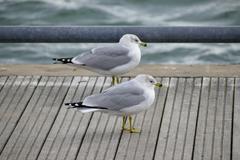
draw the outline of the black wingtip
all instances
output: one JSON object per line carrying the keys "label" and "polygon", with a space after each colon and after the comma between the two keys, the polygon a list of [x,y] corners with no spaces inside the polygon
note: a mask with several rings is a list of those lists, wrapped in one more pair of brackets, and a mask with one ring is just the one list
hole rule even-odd
{"label": "black wingtip", "polygon": [[104,107],[92,106],[88,106],[81,104],[84,102],[77,102],[75,103],[65,103],[66,106],[70,106],[66,109],[79,108],[91,108],[94,109],[92,108],[97,109],[108,109]]}
{"label": "black wingtip", "polygon": [[72,103],[63,103],[66,105],[77,106],[81,106],[82,104],[82,102],[74,102]]}
{"label": "black wingtip", "polygon": [[69,57],[71,58],[52,58],[53,61],[55,61],[55,63],[58,62],[65,64],[68,63],[72,63],[72,61],[73,57]]}
{"label": "black wingtip", "polygon": [[67,109],[70,109],[74,107],[74,106],[71,105],[71,103],[65,103],[66,106],[68,106]]}
{"label": "black wingtip", "polygon": [[78,108],[82,107],[82,102],[77,102],[75,103],[65,103],[66,106],[69,106],[68,109],[74,108]]}

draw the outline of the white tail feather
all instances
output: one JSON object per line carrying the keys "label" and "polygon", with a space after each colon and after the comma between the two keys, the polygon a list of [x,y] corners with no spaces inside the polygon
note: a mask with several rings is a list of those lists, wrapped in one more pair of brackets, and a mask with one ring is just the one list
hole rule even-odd
{"label": "white tail feather", "polygon": [[88,108],[78,108],[80,112],[81,111],[83,113],[84,113],[92,112],[97,111],[101,109],[96,109],[92,108],[94,109]]}

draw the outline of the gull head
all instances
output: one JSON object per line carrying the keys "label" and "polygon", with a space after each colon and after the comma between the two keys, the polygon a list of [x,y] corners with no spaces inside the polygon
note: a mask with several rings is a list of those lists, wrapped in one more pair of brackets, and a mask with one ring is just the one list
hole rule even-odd
{"label": "gull head", "polygon": [[158,88],[162,87],[162,84],[158,82],[157,81],[157,80],[150,75],[142,74],[141,74],[135,77],[136,82],[137,81],[142,85],[146,86],[147,87],[152,87],[150,88],[158,87]]}
{"label": "gull head", "polygon": [[142,42],[136,35],[132,34],[126,34],[122,36],[119,42],[119,43],[127,46],[132,45],[139,45],[145,47],[147,47],[147,43]]}

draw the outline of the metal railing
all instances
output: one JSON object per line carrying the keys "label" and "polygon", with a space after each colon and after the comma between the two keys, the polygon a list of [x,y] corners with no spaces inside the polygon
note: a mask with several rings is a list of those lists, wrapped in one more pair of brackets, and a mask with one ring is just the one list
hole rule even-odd
{"label": "metal railing", "polygon": [[174,27],[133,27],[121,26],[117,27],[107,26],[73,26],[69,27],[51,26],[2,26],[0,29],[0,43],[62,43],[84,42],[85,43],[100,43],[118,42],[120,37],[124,34],[129,33],[135,34],[139,36],[143,41],[150,42],[183,43],[240,43],[240,27]]}

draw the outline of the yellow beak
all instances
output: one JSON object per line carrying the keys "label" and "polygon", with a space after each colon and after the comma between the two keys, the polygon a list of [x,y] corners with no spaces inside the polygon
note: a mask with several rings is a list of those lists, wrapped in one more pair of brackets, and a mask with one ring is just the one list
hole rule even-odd
{"label": "yellow beak", "polygon": [[147,43],[141,42],[139,44],[140,46],[147,47]]}
{"label": "yellow beak", "polygon": [[157,83],[153,85],[157,86],[155,87],[161,88],[162,86],[162,84],[161,83]]}

